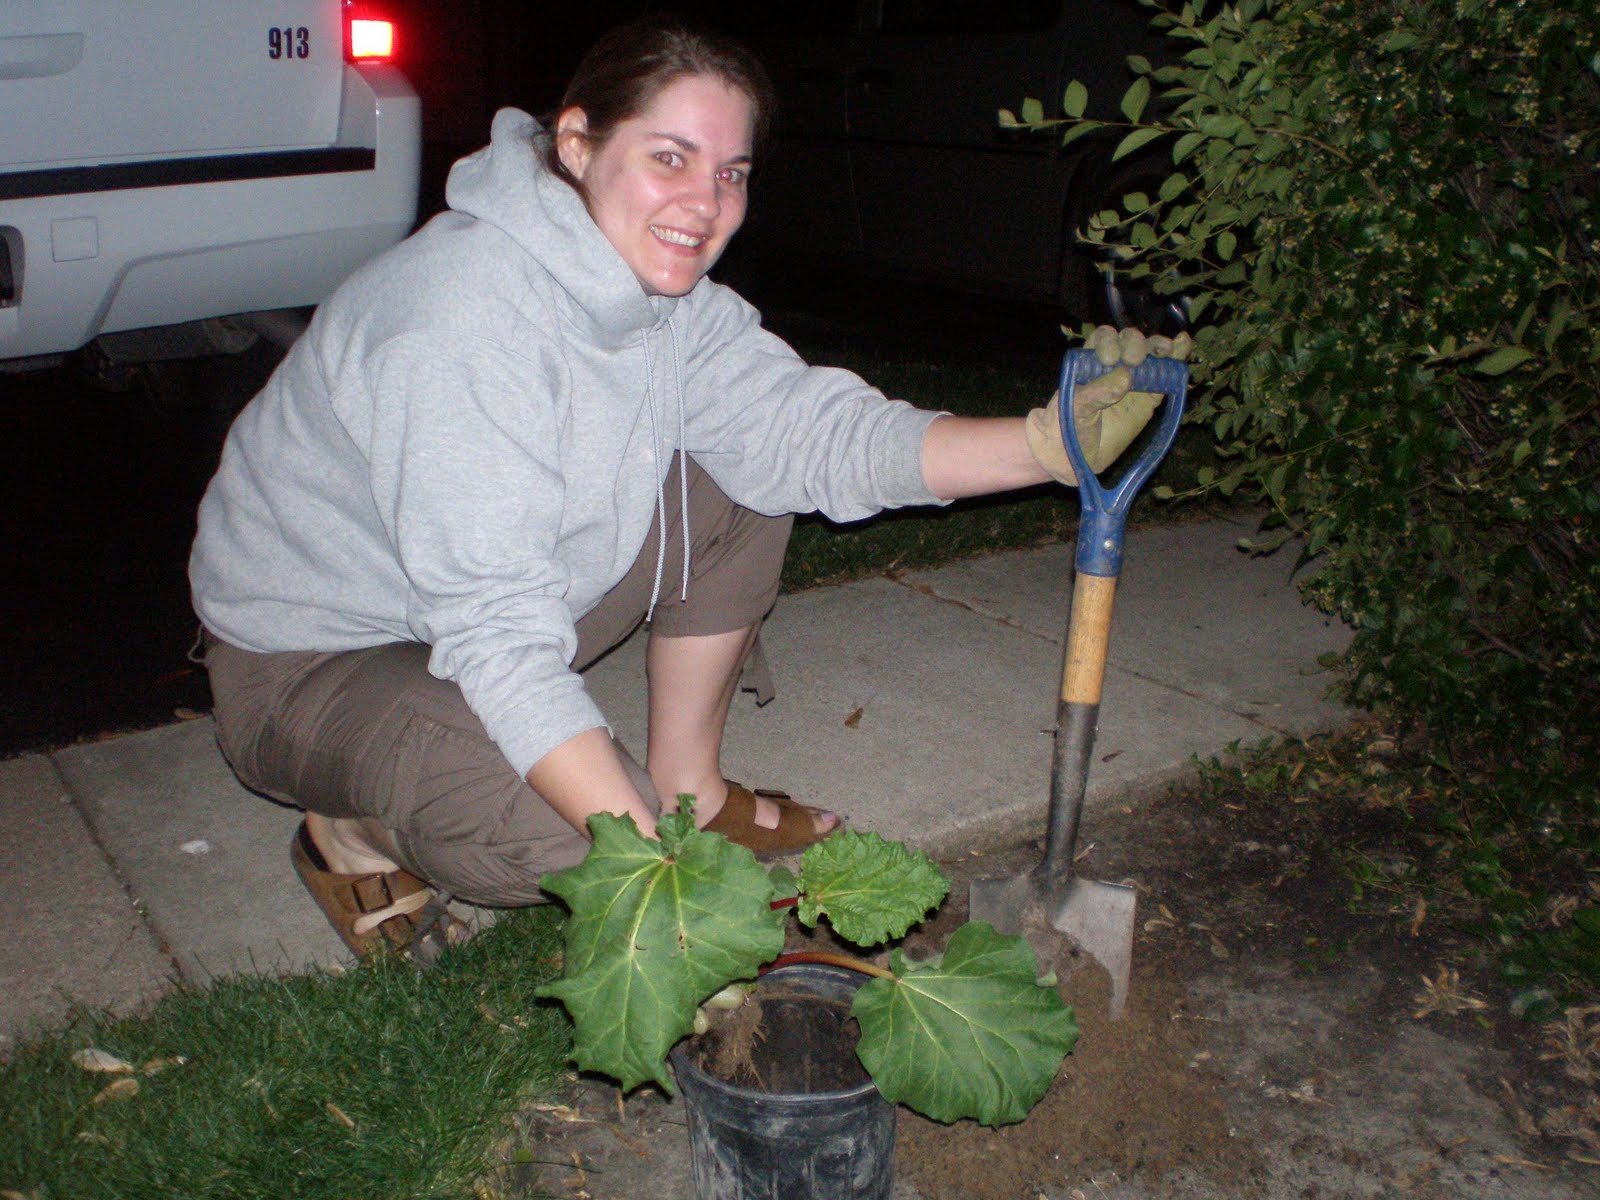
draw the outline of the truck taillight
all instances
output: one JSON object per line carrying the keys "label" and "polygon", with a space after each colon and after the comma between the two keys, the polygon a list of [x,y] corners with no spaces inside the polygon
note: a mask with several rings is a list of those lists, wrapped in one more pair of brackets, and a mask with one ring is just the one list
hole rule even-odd
{"label": "truck taillight", "polygon": [[347,59],[353,62],[386,60],[395,57],[395,27],[393,22],[371,13],[363,12],[358,8],[347,3],[346,14]]}
{"label": "truck taillight", "polygon": [[359,19],[350,21],[350,57],[352,61],[359,61],[392,58],[394,50],[394,26],[390,21]]}

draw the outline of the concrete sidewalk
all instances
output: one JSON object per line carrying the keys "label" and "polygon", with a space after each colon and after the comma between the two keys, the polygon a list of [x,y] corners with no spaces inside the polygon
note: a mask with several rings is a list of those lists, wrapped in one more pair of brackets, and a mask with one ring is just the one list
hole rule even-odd
{"label": "concrete sidewalk", "polygon": [[[738,699],[725,742],[726,771],[751,786],[781,786],[807,802],[834,808],[854,823],[935,853],[995,844],[1044,830],[1051,742],[1072,571],[1072,547],[1051,546],[783,596],[763,635],[780,694],[763,709]],[[125,1012],[173,980],[340,962],[346,952],[293,874],[286,849],[300,815],[243,790],[218,755],[210,720],[194,720],[119,738],[0,762],[0,874],[11,897],[10,936],[0,941],[0,1048],[38,1023],[59,1020],[72,1000]],[[1349,715],[1323,697],[1331,679],[1316,666],[1318,655],[1344,647],[1348,631],[1303,605],[1290,578],[1290,555],[1251,560],[1233,547],[1249,526],[1220,521],[1131,531],[1118,596],[1084,835],[1092,841],[1096,808],[1139,800],[1231,744],[1329,730]],[[590,687],[624,743],[642,754],[645,729],[642,637],[637,637],[589,671]]]}

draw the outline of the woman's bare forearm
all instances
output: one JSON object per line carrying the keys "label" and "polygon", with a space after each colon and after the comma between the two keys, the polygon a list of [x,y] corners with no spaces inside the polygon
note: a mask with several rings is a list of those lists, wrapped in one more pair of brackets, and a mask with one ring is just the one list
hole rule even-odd
{"label": "woman's bare forearm", "polygon": [[1051,477],[1040,467],[1027,446],[1022,418],[973,418],[946,416],[931,423],[925,432],[922,448],[922,475],[929,490],[944,500],[987,494],[1029,486],[1047,481]]}
{"label": "woman's bare forearm", "polygon": [[632,816],[644,836],[655,837],[655,817],[634,786],[606,728],[595,728],[573,736],[546,754],[529,771],[525,780],[561,817],[587,836],[587,818],[598,812]]}

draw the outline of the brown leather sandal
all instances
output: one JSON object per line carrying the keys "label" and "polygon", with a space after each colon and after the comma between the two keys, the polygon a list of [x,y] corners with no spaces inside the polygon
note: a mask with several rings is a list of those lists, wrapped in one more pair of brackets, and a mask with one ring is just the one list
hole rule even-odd
{"label": "brown leather sandal", "polygon": [[332,872],[302,822],[291,844],[291,860],[301,879],[342,940],[359,958],[372,954],[386,944],[392,949],[409,954],[423,965],[430,965],[443,947],[464,941],[469,931],[464,923],[449,913],[444,900],[427,882],[401,869],[383,873],[345,875]]}
{"label": "brown leather sandal", "polygon": [[[794,801],[786,792],[770,789],[748,789],[733,781],[728,781],[728,798],[714,818],[703,827],[705,831],[718,833],[735,843],[749,848],[759,857],[773,857],[797,852],[822,840],[839,828],[839,823],[821,832],[815,828],[814,817],[823,811]],[[771,829],[758,825],[755,820],[758,798],[772,800],[779,809],[779,826]]]}

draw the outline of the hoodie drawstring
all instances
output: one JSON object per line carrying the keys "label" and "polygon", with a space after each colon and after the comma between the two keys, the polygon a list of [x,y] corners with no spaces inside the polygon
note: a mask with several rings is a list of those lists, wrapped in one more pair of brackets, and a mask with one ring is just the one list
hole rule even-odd
{"label": "hoodie drawstring", "polygon": [[690,533],[688,513],[687,453],[686,442],[686,405],[684,396],[680,353],[676,330],[669,316],[666,322],[673,354],[675,390],[677,395],[679,420],[678,441],[680,480],[680,508],[683,543],[683,556],[680,601],[686,602],[688,584],[690,576]]}
{"label": "hoodie drawstring", "polygon": [[[648,333],[640,335],[644,356],[646,389],[651,421],[654,470],[657,488],[658,546],[651,597],[644,620],[650,622],[659,597],[664,572],[666,535],[664,478],[660,460],[661,432],[648,337]],[[681,361],[676,332],[669,317],[666,322],[672,346],[675,388],[678,410],[678,451],[680,458],[680,512],[683,535],[683,566],[680,600],[686,600],[689,577],[691,539],[687,507],[688,502],[686,434],[686,408],[683,391]]]}

